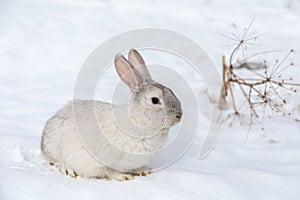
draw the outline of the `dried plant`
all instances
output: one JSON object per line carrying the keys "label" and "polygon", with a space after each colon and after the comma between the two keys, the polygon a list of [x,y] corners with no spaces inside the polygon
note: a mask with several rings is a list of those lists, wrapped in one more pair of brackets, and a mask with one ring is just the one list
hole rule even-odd
{"label": "dried plant", "polygon": [[[241,124],[248,124],[249,128],[248,133],[249,133],[255,119],[260,119],[261,127],[262,131],[264,128],[264,122],[267,110],[271,111],[271,114],[279,113],[283,115],[290,115],[290,113],[285,110],[284,106],[287,104],[286,95],[296,92],[296,87],[300,86],[300,83],[295,83],[291,77],[286,77],[282,74],[288,69],[294,66],[293,62],[288,62],[288,58],[293,54],[294,50],[290,50],[285,57],[280,60],[275,60],[273,64],[269,64],[264,58],[261,62],[251,61],[259,56],[264,55],[274,51],[263,51],[246,56],[246,52],[249,45],[258,45],[254,42],[262,35],[258,35],[254,32],[250,33],[250,29],[253,23],[254,19],[253,19],[247,28],[244,29],[242,33],[238,33],[237,29],[235,26],[236,33],[233,33],[229,36],[225,36],[225,37],[235,41],[234,47],[229,57],[228,65],[224,55],[222,58],[222,66],[223,64],[222,74],[223,84],[220,97],[219,106],[220,109],[227,109],[229,106],[228,100],[230,100],[232,105],[233,113],[229,114],[226,120],[231,120],[230,124],[233,124],[237,118]],[[242,106],[238,106],[237,101],[237,96],[239,99]],[[247,108],[246,115],[243,111],[243,107]]]}

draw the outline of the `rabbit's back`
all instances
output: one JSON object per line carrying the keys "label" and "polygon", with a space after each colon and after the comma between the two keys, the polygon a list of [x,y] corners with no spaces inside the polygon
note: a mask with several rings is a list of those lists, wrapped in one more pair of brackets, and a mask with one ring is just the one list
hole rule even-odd
{"label": "rabbit's back", "polygon": [[[73,103],[77,111],[83,114],[81,115],[89,115],[89,113],[85,113],[89,107],[94,105],[95,101],[74,101],[69,103],[64,107],[57,112],[54,116],[49,119],[46,123],[43,133],[41,145],[42,152],[45,158],[51,163],[59,167],[60,165],[68,167],[73,169],[80,173],[83,172],[81,176],[101,176],[104,166],[101,164],[91,156],[82,143],[79,135],[76,128],[73,116]],[[111,104],[98,101],[97,100],[96,105],[98,113],[111,108]],[[87,120],[88,118],[82,118]],[[87,123],[83,121],[82,123]]]}
{"label": "rabbit's back", "polygon": [[[91,154],[92,153],[107,155],[104,160],[108,159],[110,163],[105,163],[115,168],[127,171],[141,167],[147,164],[155,154],[163,145],[167,137],[167,129],[163,130],[152,137],[146,139],[138,137],[133,137],[120,129],[120,125],[116,124],[115,117],[122,117],[118,115],[115,116],[113,110],[117,106],[99,101],[73,101],[60,110],[51,118],[47,122],[44,131],[41,145],[43,154],[49,162],[55,164],[56,166],[60,165],[68,166],[68,168],[72,168],[78,172],[83,172],[83,176],[100,176],[102,172],[100,172],[105,166],[99,163]],[[104,134],[90,134],[93,138],[89,140],[85,138],[81,138],[75,123],[73,116],[73,107],[75,116],[80,112],[80,119],[76,122],[81,124],[84,132],[83,134],[95,131],[95,125],[91,119],[96,113],[97,126],[100,126]],[[89,112],[92,108],[94,113]],[[138,135],[143,133],[135,133]]]}
{"label": "rabbit's back", "polygon": [[53,163],[60,162],[63,160],[62,155],[62,151],[61,147],[63,146],[63,139],[66,133],[70,134],[75,131],[74,130],[72,115],[72,104],[69,103],[64,107],[61,109],[52,117],[47,121],[43,131],[41,146],[42,152],[43,154],[49,162]]}

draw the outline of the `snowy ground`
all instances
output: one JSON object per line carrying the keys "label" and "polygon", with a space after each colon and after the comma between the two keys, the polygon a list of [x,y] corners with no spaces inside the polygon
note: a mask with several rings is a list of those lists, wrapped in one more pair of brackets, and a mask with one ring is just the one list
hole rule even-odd
{"label": "snowy ground", "polygon": [[[247,127],[224,127],[224,134],[212,154],[204,160],[198,160],[201,138],[201,133],[205,133],[209,119],[201,112],[202,126],[199,131],[199,137],[189,151],[173,165],[146,177],[141,177],[125,182],[73,179],[59,174],[41,158],[39,147],[42,129],[46,120],[51,116],[72,97],[74,83],[81,65],[93,49],[109,38],[122,32],[145,27],[157,27],[177,31],[188,36],[201,45],[219,67],[221,55],[229,52],[230,48],[226,45],[232,43],[219,35],[232,32],[232,22],[245,27],[254,16],[257,16],[253,28],[266,35],[260,41],[266,48],[287,50],[291,48],[300,49],[300,6],[297,0],[292,1],[291,8],[287,8],[288,1],[242,1],[236,2],[232,0],[224,1],[219,0],[205,1],[161,1],[93,0],[89,1],[77,0],[41,0],[1,0],[0,5],[0,58],[1,62],[0,79],[0,155],[0,199],[31,199],[119,199],[238,199],[283,199],[300,200],[300,123],[295,123],[294,116],[282,118],[276,117],[266,124],[266,137],[260,137],[258,129],[253,129],[247,144],[242,143],[247,132]],[[299,104],[299,96],[294,98],[293,105]],[[294,75],[299,80],[300,73]],[[204,93],[199,97],[206,98]]]}

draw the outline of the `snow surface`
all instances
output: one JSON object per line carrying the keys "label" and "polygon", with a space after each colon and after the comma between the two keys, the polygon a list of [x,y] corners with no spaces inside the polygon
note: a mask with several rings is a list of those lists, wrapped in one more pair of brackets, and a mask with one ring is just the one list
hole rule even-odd
{"label": "snow surface", "polygon": [[[206,95],[199,90],[199,97],[204,102],[200,113],[201,125],[199,136],[187,153],[171,166],[156,172],[147,177],[138,177],[134,180],[125,182],[75,179],[59,174],[55,168],[51,167],[42,159],[39,148],[41,134],[45,121],[69,100],[72,99],[74,82],[82,64],[92,50],[107,39],[122,32],[145,27],[156,27],[174,30],[186,35],[199,43],[219,67],[222,54],[228,54],[232,47],[226,46],[232,42],[219,35],[232,32],[232,22],[244,27],[256,16],[253,28],[266,35],[259,41],[268,49],[280,49],[287,51],[291,48],[300,49],[300,8],[299,1],[294,0],[288,9],[288,1],[281,0],[275,1],[270,0],[240,1],[229,0],[179,1],[163,1],[93,0],[89,1],[77,0],[1,0],[0,5],[0,58],[1,62],[0,79],[0,196],[0,200],[28,199],[32,200],[45,199],[206,199],[238,200],[243,199],[279,199],[300,200],[300,123],[294,122],[297,114],[287,117],[274,117],[266,122],[264,135],[256,128],[252,129],[248,142],[244,145],[244,140],[247,133],[247,127],[224,127],[223,136],[212,153],[204,160],[198,159],[201,143],[210,122],[206,109],[208,102]],[[298,106],[299,113],[299,95],[290,100],[292,107]],[[299,80],[299,69],[293,76]]]}

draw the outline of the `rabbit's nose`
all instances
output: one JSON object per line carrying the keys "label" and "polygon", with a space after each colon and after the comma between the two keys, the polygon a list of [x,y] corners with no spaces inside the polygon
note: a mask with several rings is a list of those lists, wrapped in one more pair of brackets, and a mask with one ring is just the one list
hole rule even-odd
{"label": "rabbit's nose", "polygon": [[181,119],[182,115],[182,112],[181,112],[177,114],[176,117],[177,119]]}

